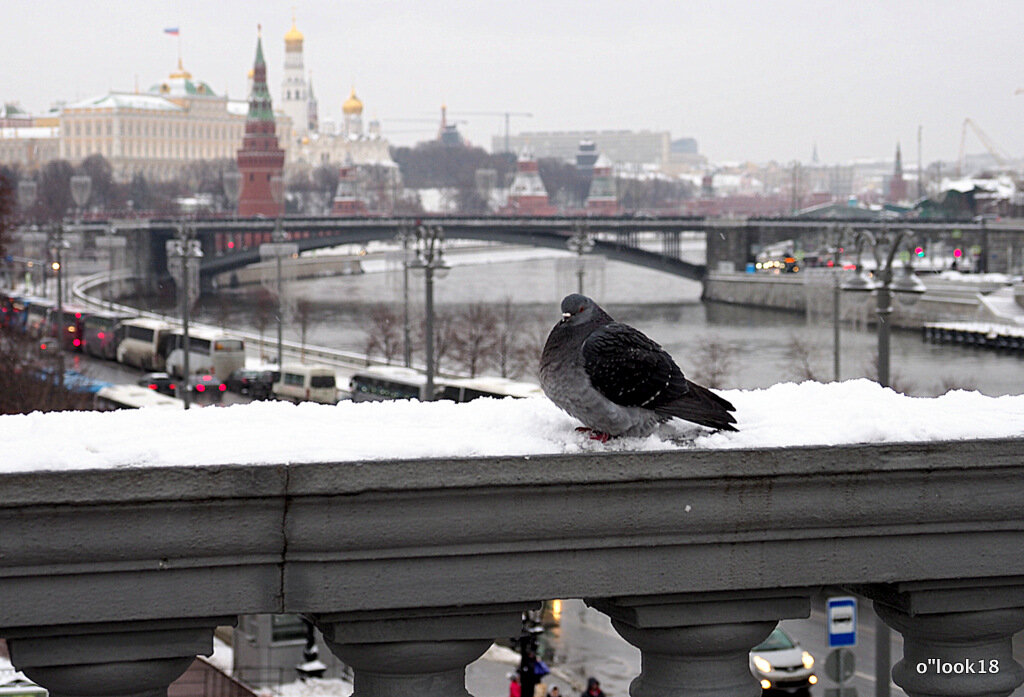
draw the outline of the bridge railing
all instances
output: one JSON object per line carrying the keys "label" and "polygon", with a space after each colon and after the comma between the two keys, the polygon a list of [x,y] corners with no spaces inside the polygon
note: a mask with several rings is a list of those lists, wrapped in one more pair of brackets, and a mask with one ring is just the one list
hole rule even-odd
{"label": "bridge railing", "polygon": [[[158,695],[197,655],[210,653],[213,628],[248,613],[306,613],[324,633],[330,649],[355,671],[356,693],[385,697],[465,695],[465,668],[497,638],[519,633],[521,612],[544,599],[578,597],[611,616],[616,631],[642,651],[643,671],[632,687],[634,697],[761,694],[749,671],[747,653],[783,618],[807,616],[810,596],[823,586],[845,586],[872,598],[881,618],[904,636],[904,653],[893,674],[909,695],[1007,695],[1023,680],[1024,670],[1013,660],[1011,638],[1024,627],[1024,538],[1019,482],[1024,478],[1024,439],[743,450],[584,454],[517,457],[289,463],[284,459],[213,466],[59,471],[60,463],[40,463],[39,471],[0,473],[0,636],[8,638],[13,664],[54,694]],[[159,414],[144,432],[159,438]],[[931,660],[962,669],[932,671]],[[41,415],[56,428],[61,415]]]}

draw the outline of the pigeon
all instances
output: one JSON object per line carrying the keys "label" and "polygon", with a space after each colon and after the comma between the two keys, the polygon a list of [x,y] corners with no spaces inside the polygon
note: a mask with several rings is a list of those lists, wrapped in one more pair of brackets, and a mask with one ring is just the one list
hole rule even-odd
{"label": "pigeon", "polygon": [[675,417],[721,431],[736,431],[733,404],[709,390],[686,379],[670,355],[640,331],[626,324],[614,321],[593,299],[580,294],[570,294],[561,303],[562,319],[550,332],[542,352],[540,364],[541,387],[550,400],[567,413],[583,422],[584,426],[577,431],[591,431],[591,438],[605,442],[611,437],[642,437],[650,434],[661,424]]}

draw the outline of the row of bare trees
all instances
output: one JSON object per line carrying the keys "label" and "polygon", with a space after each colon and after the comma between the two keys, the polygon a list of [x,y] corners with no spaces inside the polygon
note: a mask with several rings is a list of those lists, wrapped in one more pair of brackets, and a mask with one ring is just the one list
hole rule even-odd
{"label": "row of bare trees", "polygon": [[[485,373],[510,378],[535,378],[541,349],[550,327],[545,324],[547,317],[531,313],[507,299],[500,303],[475,303],[436,309],[434,320],[434,351],[438,372],[462,373],[475,377]],[[389,364],[401,362],[404,354],[404,333],[402,309],[399,305],[377,304],[371,309],[364,350],[368,357],[379,357]],[[421,363],[425,334],[425,324],[421,315],[411,318],[410,344],[414,363]]]}

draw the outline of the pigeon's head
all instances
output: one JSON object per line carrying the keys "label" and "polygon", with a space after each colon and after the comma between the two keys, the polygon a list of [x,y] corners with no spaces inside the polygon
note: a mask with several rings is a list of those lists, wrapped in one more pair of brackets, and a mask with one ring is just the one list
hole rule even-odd
{"label": "pigeon's head", "polygon": [[578,325],[585,324],[592,321],[599,315],[604,314],[593,300],[586,296],[579,294],[570,294],[563,299],[561,304],[562,318],[559,324]]}

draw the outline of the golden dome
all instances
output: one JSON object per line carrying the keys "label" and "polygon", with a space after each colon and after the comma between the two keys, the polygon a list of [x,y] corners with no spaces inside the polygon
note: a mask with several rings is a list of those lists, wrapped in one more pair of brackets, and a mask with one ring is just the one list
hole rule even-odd
{"label": "golden dome", "polygon": [[343,113],[347,115],[361,115],[363,108],[363,104],[356,96],[354,88],[352,88],[350,96],[343,104]]}
{"label": "golden dome", "polygon": [[287,45],[300,44],[304,39],[303,34],[297,29],[294,14],[291,28],[284,36]]}
{"label": "golden dome", "polygon": [[181,78],[185,79],[189,79],[193,76],[183,68],[182,60],[179,56],[178,61],[177,71],[172,72],[170,75],[171,79]]}

